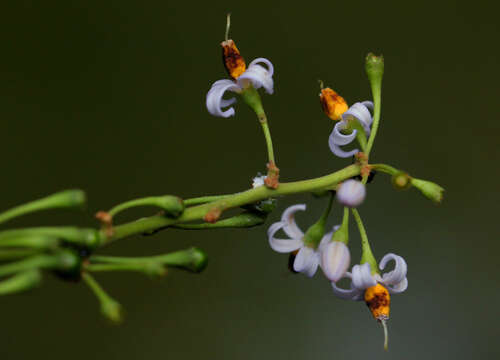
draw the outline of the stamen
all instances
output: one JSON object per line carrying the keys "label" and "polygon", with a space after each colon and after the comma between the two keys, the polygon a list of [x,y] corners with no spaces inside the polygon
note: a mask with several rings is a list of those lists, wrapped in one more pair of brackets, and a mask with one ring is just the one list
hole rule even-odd
{"label": "stamen", "polygon": [[230,18],[231,14],[229,12],[227,15],[226,27],[225,36],[225,41],[227,41],[229,37],[230,23]]}
{"label": "stamen", "polygon": [[383,327],[384,331],[384,350],[387,351],[388,351],[388,335],[387,320],[385,319],[381,319],[380,321]]}

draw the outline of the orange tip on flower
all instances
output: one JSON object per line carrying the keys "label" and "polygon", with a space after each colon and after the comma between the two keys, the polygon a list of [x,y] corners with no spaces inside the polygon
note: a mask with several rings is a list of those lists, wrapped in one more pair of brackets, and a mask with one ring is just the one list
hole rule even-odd
{"label": "orange tip on flower", "polygon": [[375,285],[370,287],[365,290],[364,299],[372,314],[375,319],[380,320],[386,320],[389,318],[390,306],[390,295],[388,290],[384,286],[379,283]]}
{"label": "orange tip on flower", "polygon": [[233,40],[229,39],[222,42],[221,44],[223,52],[222,54],[223,58],[223,62],[226,69],[229,75],[235,80],[246,71],[246,65],[245,61],[241,55]]}
{"label": "orange tip on flower", "polygon": [[331,119],[335,121],[340,120],[343,113],[348,110],[348,106],[344,98],[339,95],[333,90],[330,88],[322,88],[320,95],[320,102],[324,112]]}

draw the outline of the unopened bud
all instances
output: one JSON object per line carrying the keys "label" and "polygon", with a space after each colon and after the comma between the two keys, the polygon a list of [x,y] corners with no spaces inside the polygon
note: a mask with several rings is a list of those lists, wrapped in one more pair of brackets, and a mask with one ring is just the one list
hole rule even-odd
{"label": "unopened bud", "polygon": [[325,275],[330,281],[337,282],[343,277],[347,270],[350,264],[350,252],[348,248],[345,243],[338,241],[332,241],[327,244],[323,249],[321,255],[321,263],[323,271]]}
{"label": "unopened bud", "polygon": [[223,52],[222,51],[223,63],[229,75],[234,79],[236,79],[246,71],[246,65],[245,61],[241,55],[233,40],[229,39],[222,42],[221,44]]}
{"label": "unopened bud", "polygon": [[339,187],[336,194],[337,201],[341,204],[345,206],[353,208],[359,206],[364,200],[366,196],[366,189],[364,184],[356,180],[350,179],[343,182]]}
{"label": "unopened bud", "polygon": [[331,119],[335,121],[340,120],[342,114],[348,110],[348,106],[344,98],[339,95],[333,90],[330,88],[322,88],[320,95],[320,103],[322,107],[325,114]]}
{"label": "unopened bud", "polygon": [[411,178],[411,185],[419,189],[422,194],[428,198],[436,203],[441,203],[443,196],[444,188],[432,182],[419,179]]}

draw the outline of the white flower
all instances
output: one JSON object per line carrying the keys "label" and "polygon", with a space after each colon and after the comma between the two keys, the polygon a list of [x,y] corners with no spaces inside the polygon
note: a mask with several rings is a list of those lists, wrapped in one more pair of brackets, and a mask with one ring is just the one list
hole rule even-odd
{"label": "white flower", "polygon": [[360,151],[356,149],[347,152],[342,150],[340,146],[346,145],[352,142],[356,138],[357,130],[353,130],[351,134],[343,134],[341,131],[346,129],[349,121],[356,118],[363,127],[367,138],[370,134],[370,127],[373,120],[370,110],[373,110],[373,104],[370,100],[353,104],[347,111],[342,114],[342,120],[336,123],[334,128],[329,138],[329,146],[332,152],[336,155],[343,158],[351,157]]}
{"label": "white flower", "polygon": [[[257,58],[250,63],[246,71],[235,80],[229,80],[227,79],[215,81],[207,94],[206,101],[206,105],[209,113],[215,116],[227,118],[227,117],[234,116],[235,112],[233,106],[226,110],[221,110],[236,102],[236,98],[223,99],[223,96],[226,91],[232,91],[238,93],[240,93],[251,84],[256,89],[263,87],[269,95],[273,93],[273,78],[272,78],[274,70],[272,63],[268,60],[264,58]],[[267,69],[259,64],[260,63],[267,65]]]}
{"label": "white flower", "polygon": [[268,177],[266,176],[258,176],[253,178],[252,188],[256,188],[264,185],[264,180]]}
{"label": "white flower", "polygon": [[344,277],[349,277],[351,281],[350,289],[342,289],[338,287],[335,282],[332,282],[333,292],[340,298],[358,301],[364,299],[364,293],[367,288],[374,286],[379,283],[385,286],[391,294],[395,294],[400,293],[406,290],[408,283],[406,276],[407,272],[407,265],[404,259],[400,256],[390,253],[384,256],[381,261],[379,266],[382,271],[390,260],[395,260],[395,269],[381,275],[377,274],[372,275],[369,263],[353,266],[352,272],[346,272]]}
{"label": "white flower", "polygon": [[[314,275],[320,263],[321,251],[331,239],[333,231],[324,235],[317,249],[305,245],[304,241],[304,234],[297,225],[294,218],[294,213],[300,210],[303,211],[307,208],[305,204],[298,204],[289,207],[284,211],[281,220],[271,225],[268,230],[269,243],[272,249],[281,253],[289,253],[298,250],[297,254],[294,261],[293,268],[296,272],[301,272],[310,277]],[[291,239],[280,239],[274,237],[275,233],[281,228]]]}
{"label": "white flower", "polygon": [[[350,252],[346,244],[342,242],[338,241],[331,241],[322,247],[321,252],[321,267],[326,277],[331,281],[335,282],[341,279],[345,274],[350,264]],[[340,226],[336,226],[333,231],[336,231]]]}
{"label": "white flower", "polygon": [[359,206],[364,200],[366,196],[366,190],[365,186],[361,181],[350,179],[343,182],[339,187],[336,194],[337,201],[341,204],[345,206],[353,208]]}

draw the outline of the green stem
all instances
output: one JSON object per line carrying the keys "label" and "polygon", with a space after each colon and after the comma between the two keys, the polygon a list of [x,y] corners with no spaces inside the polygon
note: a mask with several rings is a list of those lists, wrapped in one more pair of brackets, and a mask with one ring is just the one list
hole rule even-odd
{"label": "green stem", "polygon": [[16,260],[17,259],[23,258],[37,254],[40,251],[36,249],[12,249],[6,250],[0,249],[0,261]]}
{"label": "green stem", "polygon": [[380,78],[370,79],[372,93],[374,105],[374,113],[373,124],[372,122],[370,137],[369,137],[365,152],[366,156],[369,157],[371,149],[372,149],[379,125],[381,109],[381,86],[382,78],[380,75]]}
{"label": "green stem", "polygon": [[275,160],[273,147],[272,140],[267,120],[265,113],[261,113],[263,114],[259,115],[259,120],[263,130],[267,148],[268,155],[268,159],[270,164],[276,164]]}
{"label": "green stem", "polygon": [[122,319],[121,312],[121,308],[120,304],[107,294],[104,290],[90,274],[85,272],[82,274],[82,278],[84,281],[93,292],[99,301],[100,302],[101,310],[102,314],[112,321],[118,322]]}
{"label": "green stem", "polygon": [[10,294],[24,291],[38,285],[41,281],[42,277],[40,272],[36,270],[29,270],[15,275],[10,278],[0,282],[0,295]]}
{"label": "green stem", "polygon": [[[119,239],[138,234],[149,232],[159,228],[192,221],[202,219],[206,214],[215,209],[222,211],[277,196],[309,192],[331,188],[334,185],[344,180],[359,174],[361,170],[357,164],[353,164],[331,174],[321,177],[313,179],[287,183],[280,183],[279,189],[270,189],[264,186],[227,196],[227,197],[216,201],[188,208],[184,211],[182,215],[175,219],[169,218],[162,216],[154,216],[142,219],[114,227],[112,235],[102,242],[103,245]],[[100,236],[105,237],[105,231],[102,231]]]}
{"label": "green stem", "polygon": [[0,224],[8,221],[13,218],[37,211],[58,208],[65,208],[81,206],[85,203],[85,193],[80,190],[66,190],[25,204],[17,206],[0,214]]}
{"label": "green stem", "polygon": [[0,232],[0,245],[3,242],[13,242],[13,238],[21,238],[25,237],[27,238],[40,237],[64,239],[69,242],[86,246],[93,247],[100,244],[101,240],[99,231],[94,229],[88,228],[66,227],[35,227],[31,228],[7,230]]}
{"label": "green stem", "polygon": [[29,270],[45,268],[56,268],[61,266],[61,260],[59,257],[51,255],[38,255],[14,263],[10,263],[5,265],[0,266],[0,276],[4,276],[13,274]]}
{"label": "green stem", "polygon": [[353,208],[352,211],[355,221],[358,227],[361,238],[362,244],[362,253],[361,264],[369,263],[371,268],[372,273],[378,273],[378,266],[376,261],[374,257],[369,243],[367,234],[364,226],[358,211]]}
{"label": "green stem", "polygon": [[371,164],[374,170],[378,170],[385,173],[392,175],[395,175],[402,172],[399,170],[389,165],[385,164]]}
{"label": "green stem", "polygon": [[232,196],[230,195],[214,195],[212,196],[206,196],[188,199],[184,201],[185,206],[192,206],[202,204],[219,200]]}
{"label": "green stem", "polygon": [[166,272],[164,267],[157,263],[149,262],[151,263],[133,263],[111,264],[92,264],[85,266],[85,270],[92,272],[97,272],[120,271],[131,271],[144,273],[148,275],[163,276]]}

